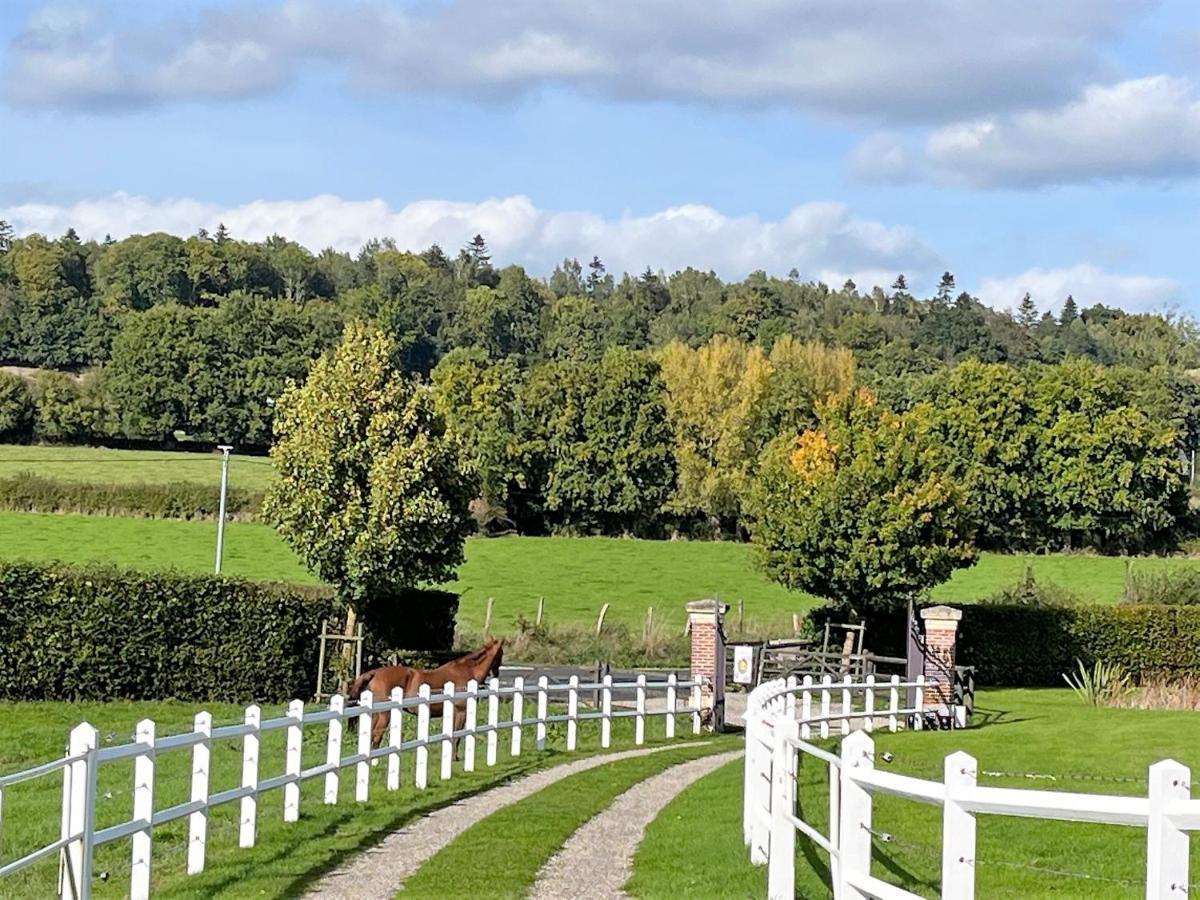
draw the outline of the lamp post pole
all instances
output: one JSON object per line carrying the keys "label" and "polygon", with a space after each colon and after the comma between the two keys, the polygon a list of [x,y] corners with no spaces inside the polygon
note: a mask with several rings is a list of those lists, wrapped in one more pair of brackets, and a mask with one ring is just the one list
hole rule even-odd
{"label": "lamp post pole", "polygon": [[221,573],[223,553],[226,510],[226,502],[228,479],[228,471],[230,452],[234,448],[230,445],[218,445],[223,454],[217,538],[215,570],[216,575]]}

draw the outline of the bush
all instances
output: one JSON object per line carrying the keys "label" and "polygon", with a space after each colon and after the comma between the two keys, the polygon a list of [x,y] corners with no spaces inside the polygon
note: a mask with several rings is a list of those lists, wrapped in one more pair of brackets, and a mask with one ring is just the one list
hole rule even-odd
{"label": "bush", "polygon": [[0,441],[24,441],[30,436],[34,418],[34,402],[32,394],[25,380],[18,376],[0,370]]}
{"label": "bush", "polygon": [[311,696],[315,685],[320,621],[339,612],[329,589],[252,583],[231,578],[25,564],[0,564],[0,698],[8,700],[46,700],[177,699],[193,701],[275,701]]}
{"label": "bush", "polygon": [[1200,570],[1180,567],[1156,572],[1132,572],[1127,582],[1122,603],[1146,605],[1191,605],[1200,604]]}
{"label": "bush", "polygon": [[[0,479],[0,508],[17,511],[70,513],[186,519],[218,517],[220,496],[218,488],[193,482],[157,483],[96,483],[60,481],[25,472],[9,478]],[[257,517],[264,494],[230,487],[227,494],[226,507],[227,515],[243,518]]]}

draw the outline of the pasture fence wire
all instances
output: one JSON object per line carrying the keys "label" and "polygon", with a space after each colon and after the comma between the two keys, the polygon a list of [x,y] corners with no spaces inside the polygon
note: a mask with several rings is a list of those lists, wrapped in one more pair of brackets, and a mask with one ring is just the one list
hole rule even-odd
{"label": "pasture fence wire", "polygon": [[[634,745],[645,743],[647,718],[663,717],[665,737],[675,737],[678,717],[690,720],[692,734],[700,733],[702,678],[682,680],[672,673],[664,680],[614,681],[611,675],[589,684],[572,675],[566,683],[552,683],[544,674],[531,684],[519,676],[507,685],[494,677],[482,686],[474,680],[461,687],[449,682],[436,694],[425,683],[413,697],[396,688],[385,701],[364,692],[356,705],[348,705],[341,695],[332,696],[326,708],[306,709],[303,701],[293,700],[282,717],[264,719],[259,705],[246,706],[241,723],[215,726],[209,712],[197,712],[190,733],[160,736],[153,719],[138,721],[131,743],[103,746],[99,730],[87,721],[73,728],[64,757],[0,777],[0,836],[5,818],[4,795],[13,785],[63,773],[60,837],[11,861],[0,860],[0,880],[56,854],[59,858],[58,896],[63,900],[88,900],[92,896],[96,848],[128,838],[131,855],[129,898],[143,900],[152,894],[156,828],[178,820],[187,820],[186,870],[189,875],[204,871],[208,854],[210,811],[227,804],[238,804],[237,844],[246,849],[257,843],[261,797],[271,791],[282,790],[282,820],[296,823],[301,813],[301,783],[321,779],[325,805],[339,804],[343,795],[343,772],[349,772],[355,802],[369,800],[371,766],[386,762],[386,791],[401,788],[401,754],[413,754],[413,785],[420,790],[428,788],[432,764],[443,781],[454,777],[455,744],[462,743],[462,773],[474,772],[480,757],[487,768],[497,765],[500,735],[507,731],[513,758],[531,749],[546,750],[549,725],[564,725],[566,751],[578,750],[581,722],[599,721],[599,748],[610,748],[616,718],[634,718]],[[97,788],[99,767],[124,760],[134,763],[130,818],[106,827],[97,827]],[[165,808],[156,803],[156,773],[163,753],[188,750],[191,754],[189,799]],[[218,791],[211,790],[213,742],[241,741],[241,777],[237,786]],[[282,773],[263,776],[262,737],[282,730],[285,748]],[[323,727],[326,753],[322,764],[303,766],[304,732]],[[387,715],[387,730],[380,747],[372,748],[373,721],[376,715]],[[600,708],[580,707],[580,692],[599,692]],[[402,714],[415,715],[415,738],[405,741]],[[614,692],[632,696],[633,704],[614,705]],[[430,725],[434,708],[443,719],[439,730]],[[463,706],[462,727],[456,729],[455,708]],[[501,701],[510,702],[511,716],[501,717]],[[526,729],[533,729],[533,748],[526,742]],[[663,702],[648,705],[648,694]],[[112,791],[98,799],[112,801]]]}

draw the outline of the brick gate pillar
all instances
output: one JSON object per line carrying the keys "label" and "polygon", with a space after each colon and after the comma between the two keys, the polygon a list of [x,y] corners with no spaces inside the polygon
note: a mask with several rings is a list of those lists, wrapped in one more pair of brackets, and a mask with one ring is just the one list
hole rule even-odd
{"label": "brick gate pillar", "polygon": [[954,678],[958,629],[962,616],[962,610],[946,606],[936,606],[923,609],[919,612],[924,624],[925,652],[923,671],[927,685],[924,692],[924,707],[948,718],[954,713]]}
{"label": "brick gate pillar", "polygon": [[687,605],[691,639],[691,675],[693,679],[704,677],[708,681],[701,694],[702,721],[709,730],[723,732],[725,709],[724,691],[725,685],[725,636],[722,623],[729,606],[713,599],[691,601]]}

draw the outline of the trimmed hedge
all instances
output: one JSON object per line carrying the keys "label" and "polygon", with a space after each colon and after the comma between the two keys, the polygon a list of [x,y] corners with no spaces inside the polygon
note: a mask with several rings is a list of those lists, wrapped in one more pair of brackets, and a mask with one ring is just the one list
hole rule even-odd
{"label": "trimmed hedge", "polygon": [[[56,480],[25,472],[12,477],[0,479],[0,508],[13,511],[128,516],[181,519],[216,518],[219,512],[219,488],[194,482],[152,483],[93,483]],[[226,515],[248,518],[257,517],[264,494],[230,487],[227,494]]]}
{"label": "trimmed hedge", "polygon": [[[963,610],[957,658],[959,664],[975,667],[978,684],[986,686],[1063,686],[1062,674],[1075,670],[1077,658],[1089,665],[1097,659],[1119,663],[1135,675],[1165,672],[1200,676],[1200,606],[1134,605],[1035,606],[1004,604],[949,604]],[[904,654],[905,615],[901,612],[868,616],[867,644],[875,653]],[[815,621],[844,621],[844,615],[825,608],[813,612]]]}
{"label": "trimmed hedge", "polygon": [[45,700],[176,699],[200,701],[275,701],[311,696],[315,681],[320,620],[340,615],[331,591],[325,588],[263,584],[222,577],[0,563],[0,700]]}

